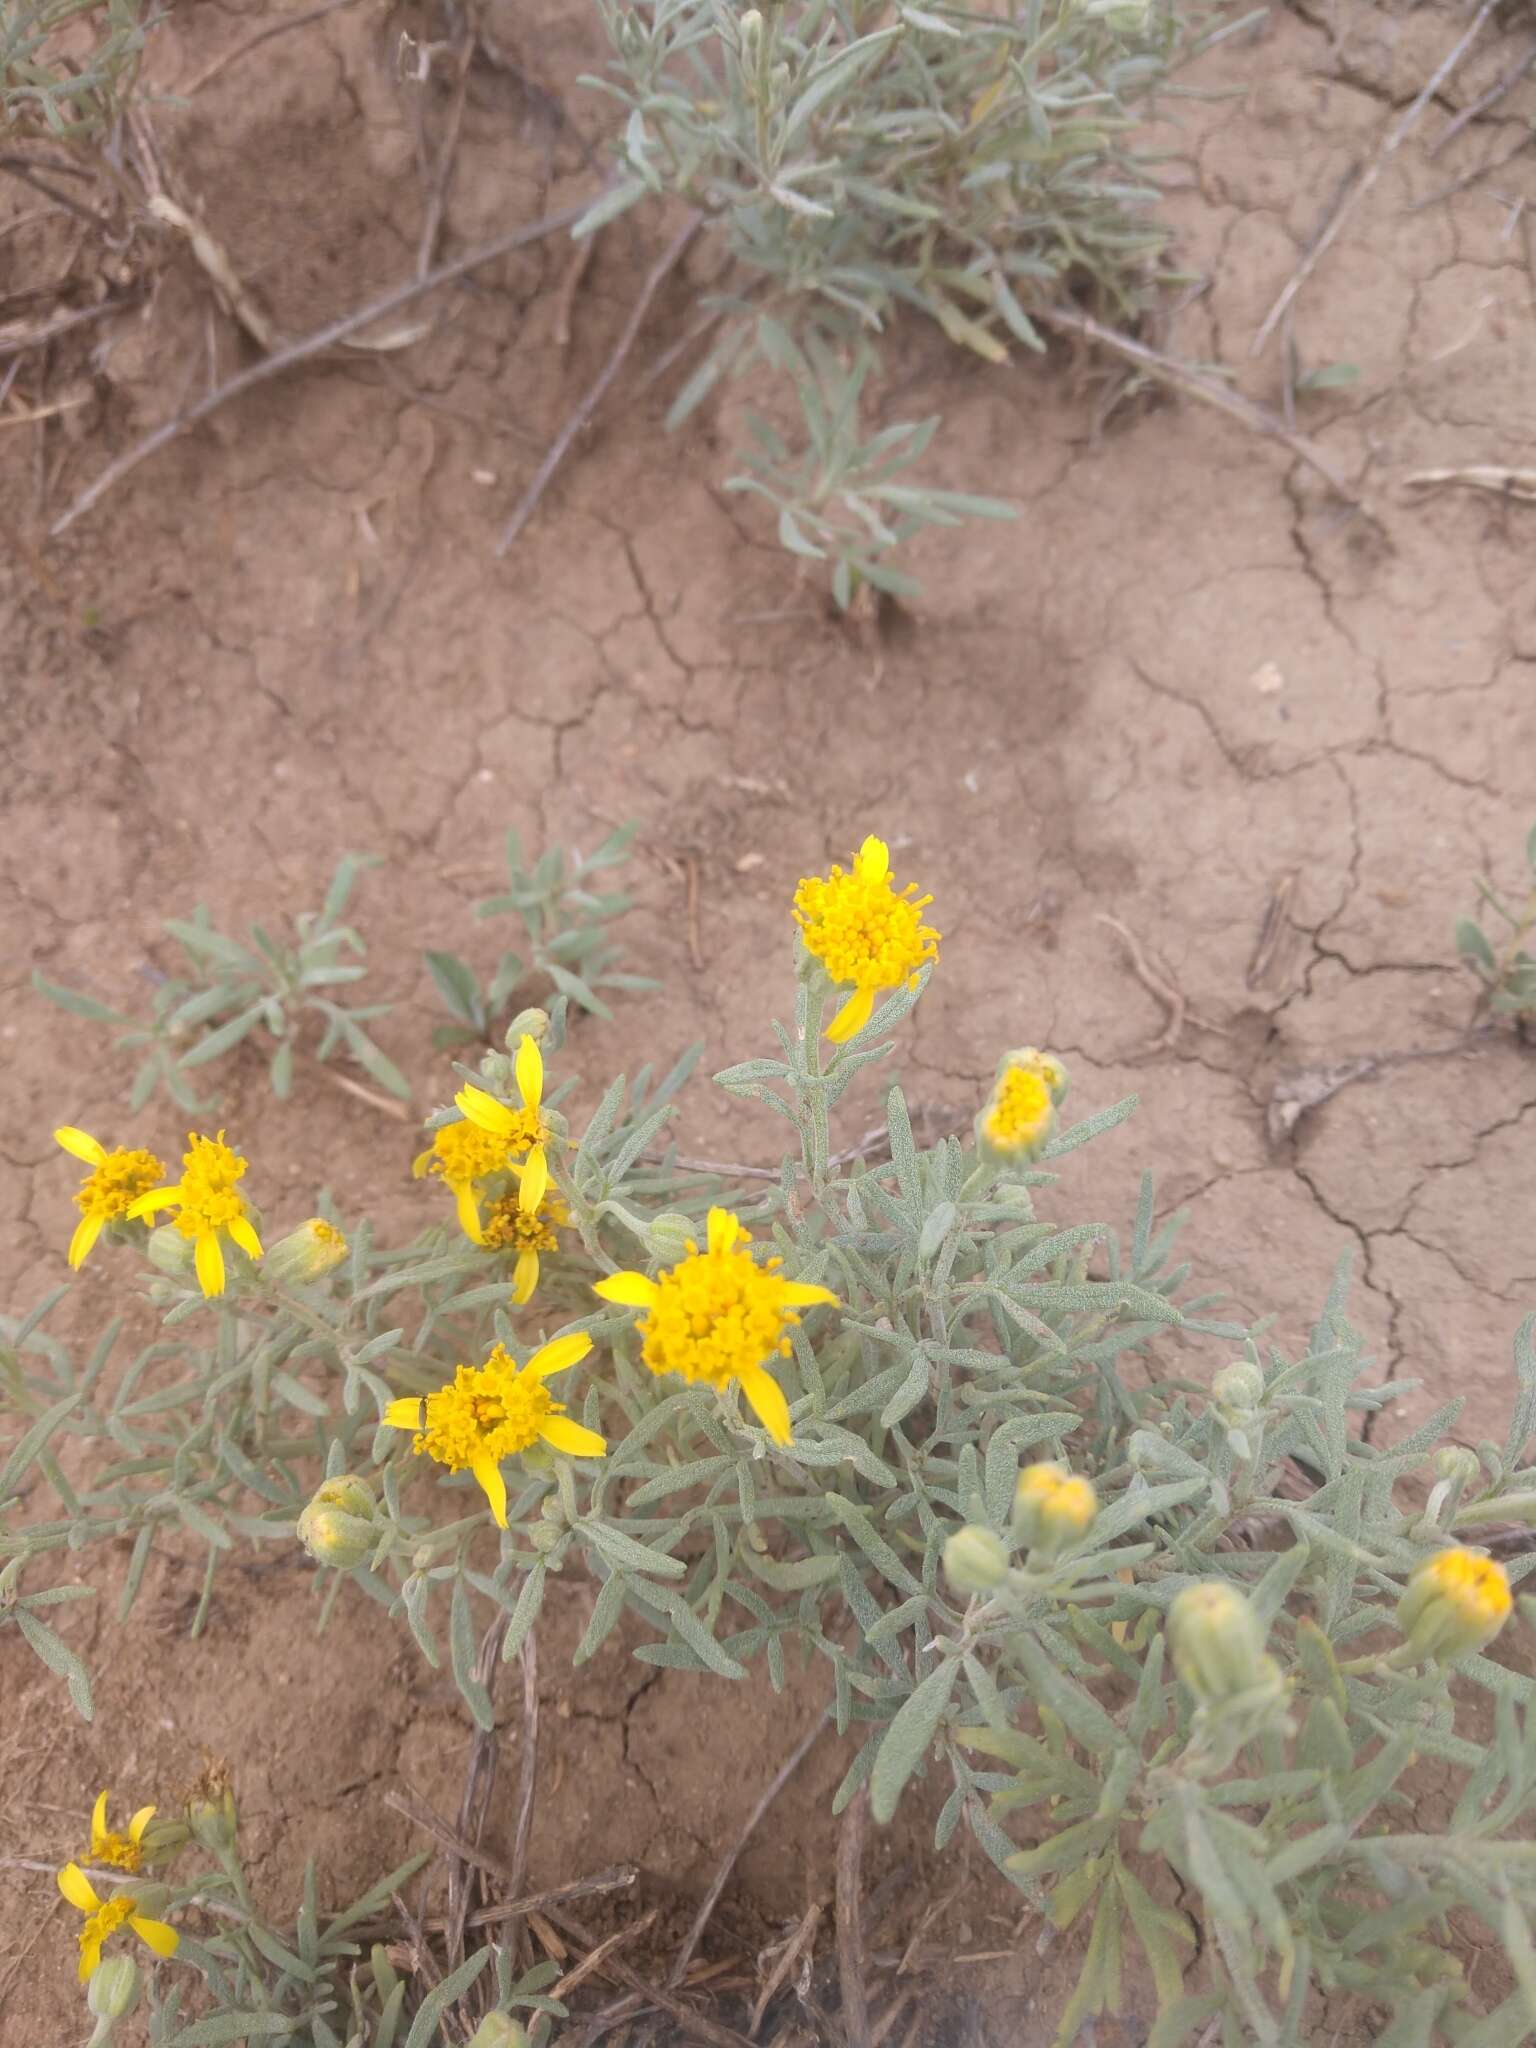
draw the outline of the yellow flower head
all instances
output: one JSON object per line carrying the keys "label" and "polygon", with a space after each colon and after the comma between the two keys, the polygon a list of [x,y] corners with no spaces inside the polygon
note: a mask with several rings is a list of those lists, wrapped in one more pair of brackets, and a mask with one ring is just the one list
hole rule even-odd
{"label": "yellow flower head", "polygon": [[88,1916],[79,1933],[79,1979],[87,1982],[100,1964],[103,1944],[126,1923],[157,1956],[167,1958],[174,1955],[179,1944],[178,1931],[163,1922],[140,1913],[138,1899],[125,1888],[104,1902],[76,1863],[70,1862],[57,1873],[58,1888],[68,1903]]}
{"label": "yellow flower head", "polygon": [[480,1182],[508,1169],[512,1152],[504,1138],[467,1119],[442,1127],[433,1134],[432,1144],[415,1158],[412,1171],[417,1179],[428,1173],[438,1175],[455,1197],[460,1225],[472,1240],[478,1242],[479,1217],[475,1191]]}
{"label": "yellow flower head", "polygon": [[522,1107],[514,1109],[472,1084],[460,1090],[455,1099],[464,1118],[502,1141],[509,1156],[526,1155],[518,1193],[521,1207],[530,1214],[538,1210],[548,1184],[547,1146],[554,1134],[542,1115],[543,1063],[538,1043],[529,1033],[522,1034],[513,1067]]}
{"label": "yellow flower head", "polygon": [[128,1218],[137,1199],[156,1184],[165,1171],[162,1162],[146,1150],[115,1148],[109,1151],[97,1139],[75,1126],[60,1126],[52,1134],[60,1147],[93,1168],[73,1197],[82,1214],[72,1236],[67,1255],[70,1267],[78,1269],[108,1223]]}
{"label": "yellow flower head", "polygon": [[1031,1152],[1051,1130],[1055,1107],[1047,1082],[1038,1072],[1014,1065],[997,1082],[984,1114],[983,1134],[990,1150],[1005,1156]]}
{"label": "yellow flower head", "polygon": [[550,1188],[536,1211],[525,1211],[517,1195],[508,1194],[492,1202],[486,1211],[478,1241],[490,1250],[516,1253],[512,1299],[515,1306],[528,1302],[538,1284],[541,1254],[558,1250],[558,1230],[569,1223],[569,1210],[561,1197]]}
{"label": "yellow flower head", "polygon": [[878,993],[914,981],[919,968],[937,958],[939,934],[921,922],[920,913],[932,900],[931,896],[914,897],[915,883],[898,893],[892,879],[887,844],[871,835],[865,839],[848,873],[835,864],[828,877],[801,879],[792,907],[807,951],[820,962],[832,982],[854,990],[827,1030],[828,1039],[839,1044],[854,1036],[870,1019]]}
{"label": "yellow flower head", "polygon": [[541,1442],[572,1457],[594,1457],[606,1454],[605,1438],[566,1417],[563,1404],[555,1402],[543,1381],[587,1356],[592,1340],[585,1332],[555,1339],[537,1351],[520,1370],[499,1344],[478,1369],[459,1364],[452,1383],[425,1397],[400,1398],[390,1402],[383,1420],[390,1426],[415,1432],[413,1453],[428,1455],[451,1471],[470,1470],[486,1494],[498,1526],[507,1527],[507,1490],[500,1469],[501,1460]]}
{"label": "yellow flower head", "polygon": [[1495,1559],[1457,1545],[1434,1553],[1415,1568],[1397,1607],[1397,1619],[1410,1648],[1420,1659],[1449,1662],[1485,1647],[1503,1627],[1512,1609],[1512,1596],[1506,1572]]}
{"label": "yellow flower head", "polygon": [[142,1807],[132,1816],[126,1835],[112,1833],[107,1827],[108,1791],[102,1790],[93,1809],[90,1832],[90,1859],[94,1863],[136,1874],[143,1866],[142,1836],[157,1809],[153,1806]]}
{"label": "yellow flower head", "polygon": [[1091,1482],[1053,1461],[1039,1461],[1022,1469],[1016,1484],[1013,1514],[1014,1539],[1034,1551],[1057,1552],[1079,1540],[1091,1526],[1097,1511],[1097,1497]]}
{"label": "yellow flower head", "polygon": [[1203,1581],[1183,1588],[1173,1599],[1168,1612],[1168,1631],[1176,1670],[1199,1704],[1215,1704],[1274,1683],[1274,1661],[1264,1654],[1265,1629],[1245,1592],[1225,1581]]}
{"label": "yellow flower head", "polygon": [[196,1271],[204,1297],[215,1298],[224,1292],[226,1273],[222,1239],[226,1237],[254,1260],[262,1258],[262,1244],[236,1185],[247,1171],[247,1161],[225,1143],[222,1130],[215,1138],[189,1133],[189,1149],[183,1156],[183,1175],[178,1183],[139,1195],[127,1212],[133,1218],[150,1218],[161,1208],[176,1207],[175,1227],[180,1234],[194,1242]]}
{"label": "yellow flower head", "polygon": [[718,1207],[709,1210],[705,1252],[690,1240],[687,1256],[653,1281],[638,1272],[620,1272],[596,1284],[595,1292],[606,1301],[647,1311],[640,1325],[643,1362],[655,1376],[679,1373],[691,1384],[705,1383],[722,1392],[735,1379],[772,1440],[787,1447],[792,1441],[789,1404],[764,1362],[770,1357],[790,1355],[789,1329],[801,1320],[794,1310],[819,1304],[838,1305],[837,1297],[824,1287],[785,1280],[776,1257],[759,1266],[746,1248],[750,1237],[734,1215]]}

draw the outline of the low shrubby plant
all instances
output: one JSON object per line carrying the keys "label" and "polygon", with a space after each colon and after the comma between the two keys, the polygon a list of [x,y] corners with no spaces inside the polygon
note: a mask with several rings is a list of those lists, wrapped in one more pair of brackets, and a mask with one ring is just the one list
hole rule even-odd
{"label": "low shrubby plant", "polygon": [[[1131,1115],[1134,1098],[1073,1114],[1066,1064],[1033,1045],[1004,1050],[970,1133],[919,1146],[903,1089],[886,1090],[884,1154],[850,1159],[833,1146],[833,1113],[886,1059],[939,962],[938,916],[868,837],[847,867],[801,881],[783,921],[796,946],[792,1019],[716,1083],[779,1120],[788,1144],[778,1179],[734,1188],[681,1167],[668,1132],[692,1057],[587,1091],[571,1072],[564,995],[518,1015],[432,1118],[417,1163],[426,1227],[402,1244],[361,1216],[265,1217],[262,1147],[196,1133],[179,1168],[61,1125],[59,1143],[86,1168],[72,1259],[107,1260],[160,1311],[163,1332],[127,1358],[118,1321],[82,1351],[48,1332],[57,1292],[3,1333],[0,1391],[19,1434],[0,1475],[0,1610],[90,1715],[89,1673],[45,1617],[118,1544],[129,1547],[118,1607],[127,1616],[158,1542],[203,1547],[202,1629],[219,1566],[245,1547],[303,1544],[324,1574],[323,1610],[373,1603],[454,1678],[476,1727],[491,1732],[494,1658],[520,1655],[546,1606],[595,1586],[578,1666],[628,1617],[642,1663],[780,1689],[791,1667],[816,1664],[851,1757],[836,1797],[888,1822],[921,1779],[944,1846],[964,1827],[1037,1912],[1041,1938],[1079,1938],[1083,1963],[1057,2039],[1150,1988],[1153,2043],[1315,2041],[1325,2000],[1352,1993],[1378,2016],[1384,2041],[1484,2048],[1527,2040],[1536,2009],[1533,1683],[1500,1657],[1530,1552],[1495,1558],[1478,1540],[1536,1521],[1536,1318],[1515,1336],[1516,1400],[1502,1443],[1454,1443],[1455,1399],[1389,1443],[1381,1411],[1405,1389],[1375,1379],[1347,1320],[1343,1273],[1298,1356],[1223,1316],[1192,1280],[1145,1179],[1127,1231],[1058,1215],[1054,1165]],[[252,2038],[371,2043],[426,2048],[444,2012],[351,1940],[400,1872],[327,1921],[310,1889],[294,1929],[259,1924],[224,1826],[213,1872],[87,1897],[114,1859],[102,1844],[62,1881],[116,1970],[94,2013],[148,1981],[157,2044]],[[541,1990],[495,1942],[463,1960],[548,2033]],[[1451,1920],[1478,1922],[1509,1963],[1502,1989],[1463,1975]],[[122,1855],[189,1854],[185,1837],[138,1815]],[[1432,1774],[1435,1824],[1422,1824],[1415,1789]]]}

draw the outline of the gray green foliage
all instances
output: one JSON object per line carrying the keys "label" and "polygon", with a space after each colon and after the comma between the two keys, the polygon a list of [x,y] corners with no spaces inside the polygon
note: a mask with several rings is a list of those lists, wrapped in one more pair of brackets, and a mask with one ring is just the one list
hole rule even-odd
{"label": "gray green foliage", "polygon": [[1498,919],[1496,946],[1476,920],[1465,916],[1456,921],[1455,940],[1459,956],[1484,985],[1488,1006],[1495,1015],[1512,1016],[1521,1022],[1536,1016],[1536,951],[1532,951],[1532,936],[1536,931],[1536,826],[1532,827],[1524,849],[1531,883],[1525,902],[1511,906],[1486,878],[1478,877],[1477,884],[1480,900]]}
{"label": "gray green foliage", "polygon": [[711,347],[671,411],[680,421],[729,373],[761,391],[765,369],[789,378],[810,442],[802,459],[758,429],[753,473],[780,507],[780,538],[793,552],[832,560],[841,604],[863,580],[901,591],[911,583],[870,575],[876,561],[920,523],[1009,514],[998,502],[903,486],[862,489],[865,470],[914,460],[933,423],[891,425],[855,458],[858,395],[900,310],[932,319],[949,340],[994,364],[1044,346],[1030,309],[1084,297],[1104,318],[1133,321],[1157,289],[1167,235],[1152,216],[1160,193],[1133,133],[1173,69],[1212,41],[1189,34],[1180,10],[1159,0],[1038,0],[1014,9],[979,4],[889,5],[886,0],[794,0],[746,10],[722,0],[598,0],[614,53],[609,75],[589,80],[624,110],[617,180],[575,231],[588,232],[648,195],[676,195],[698,210],[731,261],[722,287],[704,300]]}
{"label": "gray green foliage", "polygon": [[141,0],[0,0],[0,134],[49,134],[68,141],[99,140],[127,102],[136,81],[147,21]]}
{"label": "gray green foliage", "polygon": [[429,950],[424,958],[437,991],[457,1021],[436,1031],[435,1041],[442,1046],[490,1042],[518,998],[518,1008],[554,993],[588,1012],[608,1019],[612,1013],[598,990],[648,990],[659,984],[618,968],[623,951],[610,937],[607,925],[633,907],[627,893],[592,888],[594,878],[625,860],[637,827],[632,824],[616,830],[589,855],[555,846],[528,867],[518,833],[509,829],[504,846],[508,887],[474,906],[477,919],[488,920],[515,913],[524,927],[524,951],[505,950],[484,989],[471,967],[456,954]]}
{"label": "gray green foliage", "polygon": [[[1060,1122],[1009,1164],[957,1135],[919,1145],[903,1087],[884,1090],[886,1153],[872,1159],[837,1152],[831,1122],[853,1083],[883,1068],[933,969],[927,965],[842,1045],[823,1036],[836,992],[801,949],[793,1023],[772,1025],[773,1048],[715,1076],[728,1097],[765,1107],[789,1141],[779,1178],[732,1192],[679,1170],[667,1128],[691,1064],[614,1080],[581,1115],[557,998],[544,1029],[551,1169],[569,1215],[528,1307],[512,1309],[507,1256],[465,1238],[445,1201],[414,1241],[386,1244],[361,1220],[344,1264],[299,1290],[246,1266],[219,1300],[146,1268],[164,1333],[126,1360],[115,1323],[86,1357],[47,1331],[52,1298],[0,1343],[0,1391],[19,1432],[0,1486],[3,1623],[28,1572],[29,1643],[77,1692],[85,1678],[41,1633],[50,1558],[89,1578],[106,1544],[130,1549],[120,1611],[130,1611],[155,1547],[194,1544],[205,1558],[200,1629],[219,1565],[248,1544],[288,1544],[321,1475],[347,1490],[335,1564],[317,1583],[322,1623],[338,1598],[376,1602],[456,1683],[477,1726],[492,1726],[483,1644],[517,1656],[547,1603],[576,1599],[591,1617],[574,1656],[583,1664],[627,1617],[643,1663],[782,1689],[791,1663],[817,1662],[850,1759],[835,1806],[866,1790],[880,1823],[924,1786],[942,1847],[964,1828],[1054,1927],[1082,1939],[1082,1967],[1059,2040],[1151,1978],[1161,2048],[1206,2037],[1299,2047],[1318,2038],[1321,1996],[1348,1993],[1391,2010],[1391,2041],[1518,2042],[1534,2023],[1536,1856],[1522,1835],[1536,1792],[1536,1686],[1484,1648],[1448,1666],[1414,1655],[1393,1617],[1408,1576],[1449,1543],[1536,1519],[1536,1317],[1516,1334],[1517,1393],[1506,1440],[1437,1456],[1460,1405],[1451,1401],[1392,1443],[1383,1412],[1409,1388],[1376,1379],[1346,1318],[1344,1272],[1299,1356],[1230,1320],[1197,1288],[1146,1178],[1127,1229],[1062,1219],[1053,1168],[1084,1143],[1112,1142],[1134,1099]],[[634,1313],[594,1297],[592,1281],[617,1270],[670,1268],[707,1200],[726,1201],[792,1281],[830,1288],[841,1306],[809,1308],[771,1368],[792,1410],[791,1444],[759,1427],[738,1389],[654,1376]],[[606,1457],[572,1459],[537,1445],[505,1461],[507,1528],[497,1530],[469,1470],[448,1475],[384,1417],[393,1398],[429,1394],[500,1342],[522,1361],[544,1340],[579,1331],[595,1345],[558,1383],[570,1419],[607,1436]],[[1185,1590],[1213,1585],[1245,1596],[1266,1649],[1250,1683],[1213,1696],[1165,1653],[1170,1611]],[[1019,1468],[1044,1459],[1093,1480],[1098,1513],[1063,1540],[1020,1542]],[[1446,1931],[1451,1910],[1480,1924],[1510,1963],[1508,2004],[1463,1981]],[[968,1527],[988,1590],[958,1592],[945,1553]],[[259,2005],[222,1956],[209,1980],[224,2013]],[[474,1078],[509,1097],[512,1049],[485,1054]],[[1060,1101],[1065,1072],[1030,1052]],[[1426,1768],[1438,1802],[1419,1813]]]}
{"label": "gray green foliage", "polygon": [[366,976],[366,946],[355,928],[341,921],[355,883],[376,860],[348,854],[341,859],[319,912],[299,913],[288,937],[270,935],[260,924],[252,926],[247,944],[216,930],[200,905],[189,919],[165,920],[163,930],[180,948],[185,964],[177,975],[157,979],[148,1020],[136,1019],[85,993],[63,987],[34,971],[33,986],[60,1007],[116,1030],[115,1045],[142,1056],[130,1094],[130,1109],[138,1112],[162,1086],[180,1108],[193,1113],[210,1107],[189,1077],[249,1041],[262,1047],[274,1094],[285,1099],[293,1087],[296,1051],[308,1052],[323,1063],[340,1054],[352,1060],[392,1095],[408,1101],[410,1084],[363,1027],[391,1011],[390,1002],[349,1008],[329,992]]}

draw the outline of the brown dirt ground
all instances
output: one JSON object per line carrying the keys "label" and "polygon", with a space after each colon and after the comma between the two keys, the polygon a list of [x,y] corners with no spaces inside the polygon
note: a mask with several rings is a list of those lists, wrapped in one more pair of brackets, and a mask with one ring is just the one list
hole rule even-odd
{"label": "brown dirt ground", "polygon": [[[713,1066],[763,1048],[765,1008],[788,1003],[785,901],[796,877],[878,827],[936,895],[946,957],[899,1063],[914,1100],[969,1112],[1003,1044],[1048,1042],[1072,1061],[1080,1105],[1141,1091],[1136,1121],[1069,1165],[1061,1208],[1123,1221],[1151,1164],[1202,1274],[1296,1343],[1341,1252],[1356,1259],[1355,1309],[1386,1374],[1423,1381],[1400,1416],[1460,1393],[1468,1438],[1503,1432],[1512,1330],[1536,1293],[1536,1065],[1507,1035],[1451,1057],[1388,1062],[1270,1144],[1265,1113],[1276,1078],[1301,1066],[1453,1045],[1473,1007],[1448,936],[1478,868],[1515,880],[1536,797],[1536,511],[1470,492],[1413,493],[1414,469],[1534,460],[1530,154],[1448,200],[1416,205],[1517,141],[1536,104],[1530,81],[1432,160],[1427,146],[1516,49],[1494,33],[1457,74],[1298,300],[1293,341],[1302,368],[1353,361],[1357,384],[1301,402],[1301,424],[1370,491],[1382,525],[1349,518],[1283,450],[1192,404],[1123,407],[1097,432],[1102,383],[1061,355],[997,373],[910,334],[884,400],[889,418],[943,409],[936,480],[1018,499],[1019,523],[931,538],[916,552],[927,595],[897,630],[863,638],[831,621],[747,506],[718,492],[732,439],[721,414],[668,439],[642,369],[687,322],[682,285],[661,301],[631,371],[513,555],[496,563],[489,544],[553,430],[607,353],[663,230],[652,220],[608,231],[577,297],[569,352],[553,336],[567,245],[546,242],[431,305],[431,332],[397,356],[343,358],[268,387],[161,454],[55,545],[45,527],[109,455],[240,358],[241,343],[186,255],[169,251],[147,305],[79,350],[25,365],[10,410],[77,395],[77,409],[0,436],[0,637],[6,673],[4,1296],[23,1307],[61,1277],[72,1184],[46,1134],[61,1117],[174,1150],[163,1108],[124,1124],[125,1071],[92,1031],[28,994],[30,968],[120,1001],[155,971],[158,917],[201,900],[233,927],[314,904],[340,850],[385,855],[360,904],[381,984],[405,997],[380,1034],[429,1102],[446,1092],[421,945],[491,953],[468,905],[495,883],[502,828],[546,844],[641,821],[632,950],[666,987],[580,1035],[589,1076],[704,1038]],[[203,1749],[233,1758],[261,1885],[289,1900],[309,1850],[330,1893],[383,1868],[408,1838],[381,1795],[400,1776],[445,1810],[456,1802],[466,1722],[451,1688],[352,1602],[316,1641],[311,1574],[291,1558],[226,1573],[207,1636],[188,1641],[189,1560],[163,1557],[131,1627],[72,1609],[101,1701],[88,1729],[13,1647],[3,1670],[4,1839],[23,1855],[57,1860],[100,1783],[136,1797],[190,1776]],[[171,190],[202,212],[284,332],[301,332],[395,280],[415,258],[423,190],[397,38],[420,17],[353,9],[274,42],[152,120]],[[1165,173],[1184,258],[1211,283],[1175,320],[1171,346],[1278,402],[1277,351],[1250,362],[1249,339],[1339,184],[1459,32],[1459,13],[1358,4],[1286,13],[1205,67],[1233,96],[1183,104]],[[787,1699],[646,1670],[614,1642],[581,1673],[567,1665],[589,1591],[573,1583],[543,1634],[546,1759],[532,1874],[552,1880],[633,1857],[676,1933],[727,1840],[819,1704],[809,1680]],[[486,14],[506,67],[475,69],[445,229],[452,250],[591,188],[600,107],[573,84],[594,53],[586,9],[492,0]],[[899,1950],[931,1902],[909,2040],[1042,2043],[1072,1969],[1012,1947],[1009,1898],[932,1860],[917,1823],[872,1838],[868,1882],[902,1872],[876,1951]],[[282,1110],[242,1071],[223,1112],[256,1152],[268,1213],[304,1214],[318,1185],[405,1228],[420,1214],[405,1130],[317,1083]],[[826,1738],[743,1858],[704,1953],[746,1960],[829,1888],[838,1745]],[[81,2033],[61,1908],[19,1968],[51,1883],[8,1871],[0,1994],[7,2038],[52,2048]],[[179,7],[156,40],[151,76],[174,88],[271,18],[267,5]],[[0,187],[0,299],[59,274],[58,222],[15,225],[36,195]],[[683,1109],[688,1150],[767,1159],[773,1132],[697,1085]],[[1189,1004],[1175,1043],[1151,1050],[1167,1019],[1102,917],[1131,928]],[[110,1261],[92,1262],[62,1327],[95,1327],[117,1306]],[[1289,892],[1266,971],[1249,970],[1275,892]],[[509,1840],[515,1766],[508,1762],[491,1839]],[[698,876],[697,960],[685,910],[688,865]]]}

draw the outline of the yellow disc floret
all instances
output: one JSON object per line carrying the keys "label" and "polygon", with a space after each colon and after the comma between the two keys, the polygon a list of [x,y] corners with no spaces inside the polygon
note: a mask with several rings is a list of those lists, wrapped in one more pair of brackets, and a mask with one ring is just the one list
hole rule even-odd
{"label": "yellow disc floret", "polygon": [[142,1836],[157,1809],[153,1806],[142,1807],[132,1816],[127,1832],[122,1834],[111,1831],[107,1824],[109,1793],[104,1790],[99,1795],[93,1811],[90,1833],[90,1856],[94,1863],[136,1874],[143,1866]]}
{"label": "yellow disc floret", "polygon": [[118,1147],[108,1150],[97,1139],[75,1126],[60,1126],[53,1132],[56,1143],[92,1168],[73,1197],[82,1217],[72,1236],[68,1254],[70,1266],[78,1268],[107,1224],[127,1219],[136,1201],[159,1182],[165,1170],[162,1162],[147,1150]]}
{"label": "yellow disc floret", "polygon": [[149,1218],[166,1206],[176,1207],[175,1227],[181,1235],[194,1242],[197,1274],[204,1296],[216,1297],[224,1291],[226,1272],[222,1240],[226,1237],[254,1261],[262,1257],[262,1244],[236,1185],[247,1171],[247,1160],[226,1144],[222,1130],[215,1139],[190,1132],[188,1150],[183,1156],[183,1173],[179,1183],[140,1195],[130,1207],[129,1216]]}
{"label": "yellow disc floret", "polygon": [[1049,1130],[1054,1116],[1054,1103],[1045,1078],[1039,1073],[1020,1067],[1010,1067],[996,1086],[985,1118],[985,1134],[992,1147],[1002,1153],[1028,1150]]}
{"label": "yellow disc floret", "polygon": [[915,883],[898,892],[891,877],[888,846],[872,835],[865,839],[848,873],[835,864],[827,877],[801,879],[795,893],[793,909],[807,951],[821,964],[832,983],[854,990],[826,1033],[833,1042],[845,1042],[869,1021],[877,994],[913,982],[920,967],[937,958],[939,934],[921,921],[921,912],[932,900],[931,896],[914,897]]}
{"label": "yellow disc floret", "polygon": [[796,1309],[823,1303],[837,1305],[837,1297],[825,1288],[786,1280],[777,1258],[758,1264],[747,1249],[749,1235],[733,1215],[719,1208],[709,1211],[706,1250],[689,1240],[688,1255],[653,1281],[640,1273],[619,1273],[596,1285],[603,1299],[647,1311],[639,1324],[643,1362],[657,1377],[676,1372],[691,1384],[706,1384],[721,1392],[737,1381],[769,1434],[782,1446],[792,1442],[787,1401],[764,1361],[791,1354],[788,1331],[801,1321]]}

